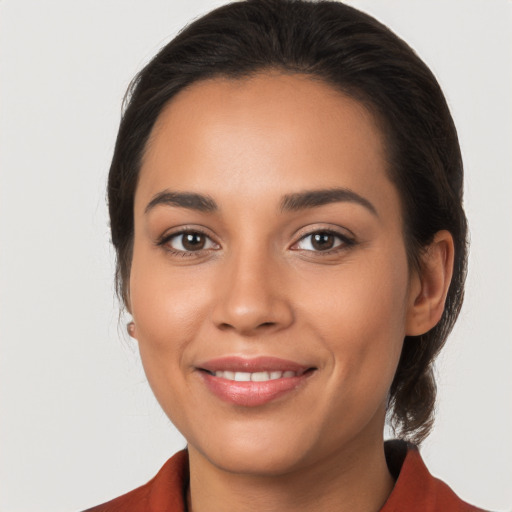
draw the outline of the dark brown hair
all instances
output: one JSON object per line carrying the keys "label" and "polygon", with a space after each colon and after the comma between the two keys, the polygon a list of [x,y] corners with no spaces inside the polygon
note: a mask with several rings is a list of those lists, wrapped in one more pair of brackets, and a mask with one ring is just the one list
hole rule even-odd
{"label": "dark brown hair", "polygon": [[225,5],[194,21],[160,51],[135,78],[129,89],[108,179],[108,197],[112,237],[117,256],[117,290],[125,304],[129,306],[129,280],[133,239],[133,205],[142,156],[153,125],[163,108],[180,90],[197,81],[215,77],[240,78],[271,70],[307,75],[320,80],[363,103],[374,115],[385,137],[390,177],[398,189],[402,203],[405,242],[411,268],[421,266],[421,253],[440,229],[451,231],[455,245],[454,271],[442,319],[432,330],[422,336],[406,337],[397,371],[390,390],[388,415],[396,434],[419,444],[432,428],[436,391],[432,365],[458,315],[462,303],[467,257],[467,226],[462,204],[463,170],[456,130],[443,94],[433,74],[409,46],[386,27],[368,15],[336,1],[278,0],[248,0]]}

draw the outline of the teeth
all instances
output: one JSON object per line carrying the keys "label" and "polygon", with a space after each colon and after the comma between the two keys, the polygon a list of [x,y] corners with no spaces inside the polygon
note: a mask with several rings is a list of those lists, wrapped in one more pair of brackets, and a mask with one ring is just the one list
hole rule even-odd
{"label": "teeth", "polygon": [[216,371],[214,376],[221,378],[241,382],[246,382],[250,381],[257,382],[262,382],[284,378],[289,378],[294,377],[298,374],[292,371],[277,371],[247,372],[218,371]]}
{"label": "teeth", "polygon": [[252,373],[251,378],[252,381],[262,382],[264,381],[268,381],[270,378],[270,376],[268,372],[264,371],[265,372],[258,372]]}
{"label": "teeth", "polygon": [[227,371],[216,371],[215,374],[218,377],[224,378],[230,380],[235,380],[235,372]]}
{"label": "teeth", "polygon": [[237,381],[250,381],[251,379],[251,374],[246,372],[236,372],[234,376],[234,380]]}

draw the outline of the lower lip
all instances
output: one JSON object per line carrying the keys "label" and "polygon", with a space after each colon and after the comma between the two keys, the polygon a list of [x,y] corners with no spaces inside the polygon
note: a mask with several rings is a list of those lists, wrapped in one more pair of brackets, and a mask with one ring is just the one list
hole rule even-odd
{"label": "lower lip", "polygon": [[310,376],[313,372],[309,371],[299,376],[271,380],[262,382],[244,381],[235,381],[221,378],[204,371],[200,373],[206,385],[212,393],[224,401],[240,406],[251,407],[261,406],[291,392],[304,383]]}

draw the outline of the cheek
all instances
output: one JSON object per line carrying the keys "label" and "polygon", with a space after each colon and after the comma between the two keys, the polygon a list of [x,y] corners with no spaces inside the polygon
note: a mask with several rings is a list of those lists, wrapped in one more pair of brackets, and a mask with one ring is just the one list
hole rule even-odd
{"label": "cheek", "polygon": [[169,272],[168,262],[162,256],[155,258],[153,249],[139,248],[135,245],[130,278],[130,297],[132,313],[135,325],[135,336],[138,341],[142,359],[149,378],[152,370],[159,366],[170,366],[179,365],[182,353],[189,341],[193,339],[206,314],[208,302],[202,284],[202,270],[195,270],[192,277],[190,271],[185,267],[180,271]]}
{"label": "cheek", "polygon": [[200,272],[196,272],[191,280],[190,272],[170,272],[165,258],[155,258],[151,252],[135,245],[130,278],[130,294],[132,313],[135,325],[135,333],[144,370],[149,384],[160,405],[178,428],[183,427],[186,408],[185,404],[193,405],[194,400],[183,381],[183,376],[187,371],[187,348],[195,338],[206,313],[207,307],[204,289],[202,289]]}
{"label": "cheek", "polygon": [[396,370],[405,334],[405,326],[408,285],[408,274],[405,253],[398,252],[393,255],[384,253],[352,262],[345,267],[341,267],[324,279],[318,279],[315,286],[303,291],[302,315],[306,320],[306,329],[316,332],[330,356],[330,365],[336,382],[350,382],[350,391],[355,398],[368,396],[385,397]]}
{"label": "cheek", "polygon": [[408,286],[408,267],[404,251],[395,251],[385,254],[385,249],[380,251],[376,250],[332,269],[327,272],[321,270],[308,282],[303,283],[303,290],[296,295],[302,298],[303,309],[314,311],[316,317],[330,316],[324,323],[326,328],[332,327],[333,332],[343,332],[349,329],[361,330],[362,334],[371,331],[380,325],[384,333],[393,327],[402,327],[405,321]]}

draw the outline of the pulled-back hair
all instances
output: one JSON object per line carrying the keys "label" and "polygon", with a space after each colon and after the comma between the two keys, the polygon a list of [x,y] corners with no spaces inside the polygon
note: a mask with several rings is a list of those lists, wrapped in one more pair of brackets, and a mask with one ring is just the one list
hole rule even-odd
{"label": "pulled-back hair", "polygon": [[410,269],[421,268],[421,254],[439,230],[449,230],[456,246],[453,276],[440,322],[426,334],[406,337],[398,366],[389,394],[388,417],[398,436],[419,443],[428,435],[433,423],[436,389],[433,371],[433,362],[443,345],[458,315],[462,303],[467,259],[467,222],[462,206],[463,168],[456,130],[443,94],[433,74],[407,44],[375,19],[353,8],[336,1],[278,0],[247,0],[223,6],[198,19],[184,29],[154,57],[134,79],[129,89],[108,179],[108,196],[112,238],[117,256],[116,285],[121,298],[129,308],[129,281],[134,231],[133,206],[143,152],[154,123],[166,104],[182,89],[198,81],[216,77],[241,78],[272,70],[305,75],[320,80],[362,103],[372,112],[385,138],[389,177],[397,188],[401,199],[404,237]]}

